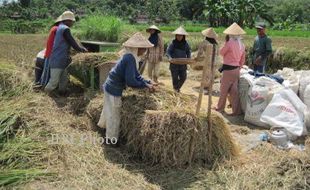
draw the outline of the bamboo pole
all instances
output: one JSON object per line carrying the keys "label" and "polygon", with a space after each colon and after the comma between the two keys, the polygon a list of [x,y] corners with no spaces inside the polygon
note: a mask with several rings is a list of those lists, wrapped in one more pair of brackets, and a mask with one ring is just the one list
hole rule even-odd
{"label": "bamboo pole", "polygon": [[210,79],[211,79],[208,91],[209,91],[208,104],[208,111],[207,115],[208,121],[209,139],[210,144],[211,142],[212,133],[211,130],[212,126],[211,115],[212,97],[213,88],[214,80],[214,71],[213,73],[214,69],[215,59],[216,49],[216,45],[213,45],[212,52],[211,69],[211,74]]}
{"label": "bamboo pole", "polygon": [[[199,115],[202,101],[204,85],[205,80],[207,73],[207,68],[210,64],[211,58],[209,57],[205,57],[205,63],[203,67],[203,71],[201,83],[199,91],[198,103],[197,104],[196,111],[196,115]],[[208,45],[206,51],[206,55],[210,55],[212,50],[212,46],[210,45]]]}

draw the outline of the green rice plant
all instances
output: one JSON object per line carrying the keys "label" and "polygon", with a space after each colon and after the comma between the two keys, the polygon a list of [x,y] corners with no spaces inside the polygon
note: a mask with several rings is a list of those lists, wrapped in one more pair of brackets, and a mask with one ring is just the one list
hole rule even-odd
{"label": "green rice plant", "polygon": [[32,169],[30,170],[5,170],[1,171],[0,176],[0,187],[11,185],[17,185],[25,182],[30,181],[40,176],[47,175],[51,175],[41,170],[36,169]]}
{"label": "green rice plant", "polygon": [[38,168],[42,168],[43,164],[42,160],[44,159],[44,155],[43,154],[46,150],[47,149],[47,145],[41,142],[39,142],[28,137],[22,137],[18,136],[18,137],[12,139],[3,144],[2,149],[1,147],[0,164],[0,168],[3,169],[21,169]]}
{"label": "green rice plant", "polygon": [[78,26],[80,30],[77,34],[77,36],[83,39],[90,40],[94,40],[105,41],[114,42],[118,41],[118,40],[120,36],[123,23],[119,18],[113,16],[97,15],[92,15],[83,19],[79,22]]}
{"label": "green rice plant", "polygon": [[15,134],[16,130],[20,124],[20,119],[18,115],[12,115],[14,114],[8,115],[4,114],[3,116],[1,113],[0,120],[0,148],[2,147],[3,143],[7,141],[11,136]]}

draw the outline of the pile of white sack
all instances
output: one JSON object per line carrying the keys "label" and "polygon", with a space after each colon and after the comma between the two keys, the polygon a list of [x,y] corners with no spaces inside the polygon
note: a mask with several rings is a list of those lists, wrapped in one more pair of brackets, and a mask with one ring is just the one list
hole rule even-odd
{"label": "pile of white sack", "polygon": [[307,135],[307,131],[310,131],[310,71],[295,71],[289,68],[284,68],[283,70],[279,70],[274,75],[282,77],[284,80],[282,84],[279,83],[273,79],[264,76],[260,77],[255,77],[249,74],[250,69],[244,66],[241,70],[239,85],[239,92],[241,104],[241,108],[245,114],[244,120],[252,124],[268,129],[272,127],[282,127],[286,129],[291,140],[293,140],[300,136]]}

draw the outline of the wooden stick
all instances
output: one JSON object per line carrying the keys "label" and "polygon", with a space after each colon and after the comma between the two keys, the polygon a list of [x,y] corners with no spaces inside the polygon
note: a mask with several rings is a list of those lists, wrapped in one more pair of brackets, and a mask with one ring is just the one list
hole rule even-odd
{"label": "wooden stick", "polygon": [[[197,105],[196,110],[196,115],[199,115],[200,110],[202,101],[204,85],[205,80],[207,73],[207,68],[209,65],[211,59],[209,58],[211,57],[206,57],[205,59],[205,63],[203,67],[203,71],[201,83],[199,92],[199,96]],[[212,46],[209,45],[207,46],[206,55],[210,55],[212,50],[211,49]]]}
{"label": "wooden stick", "polygon": [[207,115],[208,121],[209,139],[210,144],[211,144],[211,140],[212,134],[211,130],[212,126],[211,115],[212,97],[213,90],[214,76],[214,71],[213,73],[214,69],[215,59],[216,49],[216,45],[213,45],[212,53],[211,68],[211,74],[210,78],[211,78],[210,84],[208,89],[209,93],[208,102],[208,111]]}

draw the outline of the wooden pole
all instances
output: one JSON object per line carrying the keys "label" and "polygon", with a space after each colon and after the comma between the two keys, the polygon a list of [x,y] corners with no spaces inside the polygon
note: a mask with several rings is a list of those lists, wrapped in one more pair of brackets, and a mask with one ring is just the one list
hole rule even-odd
{"label": "wooden pole", "polygon": [[[211,60],[210,57],[205,57],[204,62],[205,60],[205,63],[203,67],[203,71],[201,83],[199,91],[198,103],[197,104],[196,111],[196,115],[199,115],[202,101],[204,85],[205,80],[207,73],[207,67],[211,64],[209,64]],[[212,46],[208,45],[206,51],[206,55],[210,55],[212,50]]]}
{"label": "wooden pole", "polygon": [[208,111],[207,115],[208,121],[209,139],[210,144],[211,142],[212,133],[211,130],[212,126],[211,115],[212,97],[213,90],[214,76],[214,69],[215,59],[216,49],[216,45],[213,45],[212,52],[211,69],[211,74],[210,79],[211,79],[208,91],[209,91],[208,104]]}
{"label": "wooden pole", "polygon": [[92,90],[96,89],[95,88],[95,75],[94,77],[95,73],[94,75],[95,71],[94,72],[95,69],[93,65],[91,65],[90,72],[90,85]]}

